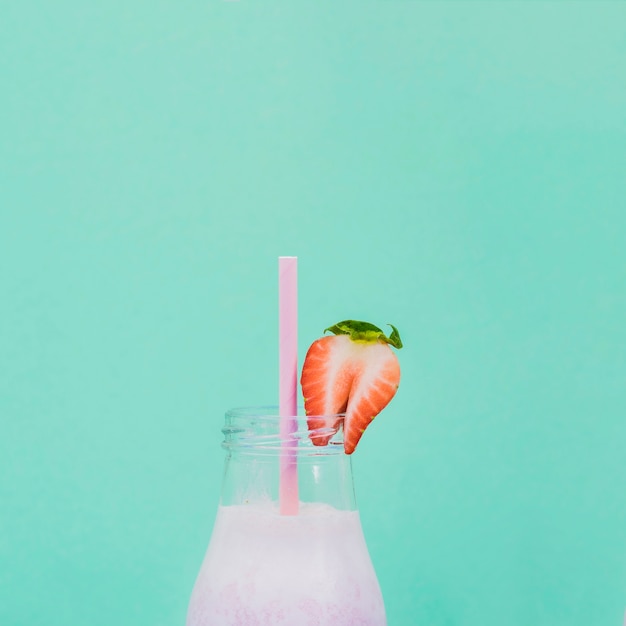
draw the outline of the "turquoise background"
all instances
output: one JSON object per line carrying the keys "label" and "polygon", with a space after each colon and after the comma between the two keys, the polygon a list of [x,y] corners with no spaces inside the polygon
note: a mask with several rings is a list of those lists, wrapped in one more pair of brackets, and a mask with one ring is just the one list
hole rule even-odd
{"label": "turquoise background", "polygon": [[300,256],[300,353],[326,326],[349,316],[401,329],[403,381],[398,396],[362,439],[353,464],[365,532],[386,599],[390,626],[617,626],[623,623],[626,600],[626,35],[625,2],[451,2],[275,3],[118,0],[99,3],[60,2],[5,2],[0,9],[0,620],[2,626],[139,624],[153,626],[183,624],[188,598],[210,534],[222,474],[221,427],[223,411],[232,406],[275,402],[277,394],[277,255]]}

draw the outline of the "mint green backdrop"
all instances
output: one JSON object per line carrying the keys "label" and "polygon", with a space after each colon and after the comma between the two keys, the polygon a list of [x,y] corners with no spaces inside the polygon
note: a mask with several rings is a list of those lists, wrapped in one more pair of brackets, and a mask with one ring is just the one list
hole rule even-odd
{"label": "mint green backdrop", "polygon": [[231,406],[274,402],[277,395],[277,255],[300,256],[300,352],[327,326],[346,317],[396,324],[403,334],[403,381],[397,397],[364,438],[353,460],[363,524],[386,599],[390,626],[617,626],[623,623],[626,600],[626,181],[626,6],[623,2],[435,3],[405,2],[324,3],[86,2],[3,2],[0,18],[0,625],[182,625],[189,594],[210,534],[221,481],[221,414]]}

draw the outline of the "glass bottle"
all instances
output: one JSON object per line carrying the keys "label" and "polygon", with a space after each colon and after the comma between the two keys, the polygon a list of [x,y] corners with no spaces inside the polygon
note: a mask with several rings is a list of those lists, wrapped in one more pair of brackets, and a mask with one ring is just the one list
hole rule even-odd
{"label": "glass bottle", "polygon": [[[344,453],[341,426],[327,446],[313,446],[305,417],[296,417],[298,429],[285,440],[280,437],[280,418],[267,408],[233,409],[226,414],[223,448],[227,451],[221,497],[210,542],[193,590],[187,614],[187,626],[386,626],[384,606],[379,585],[366,545],[355,500],[350,457]],[[299,506],[297,515],[280,515],[278,506],[280,459],[287,452],[297,459]],[[317,434],[329,435],[328,429],[318,429]]]}

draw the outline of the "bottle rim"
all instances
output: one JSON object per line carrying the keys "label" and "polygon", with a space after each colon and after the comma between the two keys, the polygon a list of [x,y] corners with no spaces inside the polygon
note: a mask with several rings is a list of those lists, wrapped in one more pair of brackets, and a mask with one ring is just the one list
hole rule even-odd
{"label": "bottle rim", "polygon": [[[277,406],[259,406],[237,407],[228,410],[225,415],[225,424],[222,430],[224,437],[222,448],[230,452],[254,454],[289,454],[322,456],[344,454],[343,439],[343,427],[344,413],[324,415],[307,415],[281,416]],[[284,419],[291,423],[288,433],[281,433],[281,424]],[[327,440],[326,444],[320,443]]]}

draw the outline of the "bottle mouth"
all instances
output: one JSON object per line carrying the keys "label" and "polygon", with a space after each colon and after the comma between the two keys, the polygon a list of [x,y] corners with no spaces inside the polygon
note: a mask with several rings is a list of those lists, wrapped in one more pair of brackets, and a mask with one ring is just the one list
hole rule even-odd
{"label": "bottle mouth", "polygon": [[277,406],[259,406],[257,407],[241,407],[228,410],[225,415],[225,424],[222,430],[224,437],[221,447],[227,451],[254,454],[295,454],[299,456],[314,455],[312,456],[344,454],[343,439],[343,421],[345,414],[280,416]]}

